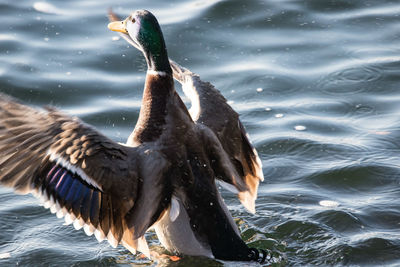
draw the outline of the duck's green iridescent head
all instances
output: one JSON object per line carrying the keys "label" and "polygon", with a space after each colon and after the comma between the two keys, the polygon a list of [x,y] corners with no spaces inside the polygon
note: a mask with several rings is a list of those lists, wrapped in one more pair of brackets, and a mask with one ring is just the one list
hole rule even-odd
{"label": "duck's green iridescent head", "polygon": [[139,10],[135,11],[123,21],[118,21],[110,23],[108,26],[109,30],[120,32],[129,35],[132,40],[143,53],[146,58],[149,70],[160,71],[164,71],[170,73],[172,73],[169,63],[165,43],[162,32],[157,20],[153,14],[146,10]]}

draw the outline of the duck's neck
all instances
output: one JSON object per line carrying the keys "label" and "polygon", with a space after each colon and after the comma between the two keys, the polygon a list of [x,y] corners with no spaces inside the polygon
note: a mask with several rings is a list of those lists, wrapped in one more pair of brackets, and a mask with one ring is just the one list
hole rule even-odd
{"label": "duck's neck", "polygon": [[170,74],[163,71],[148,70],[146,78],[141,108],[137,124],[133,133],[128,141],[128,143],[134,144],[153,141],[159,137],[165,127],[168,103],[171,99],[174,92],[174,85],[172,76]]}
{"label": "duck's neck", "polygon": [[[148,68],[148,74],[157,72],[161,75],[167,74],[172,77],[172,69],[171,69],[168,57],[166,54],[167,53],[164,47],[164,52],[156,53],[145,53],[145,56]],[[163,56],[161,53],[165,53]]]}
{"label": "duck's neck", "polygon": [[174,93],[174,85],[172,75],[172,70],[169,61],[164,40],[160,28],[159,31],[155,31],[146,35],[150,39],[142,42],[142,51],[146,59],[148,68],[146,78],[141,108],[137,124],[134,131],[130,137],[127,143],[135,144],[154,141],[161,135],[165,127],[168,104]]}
{"label": "duck's neck", "polygon": [[170,74],[172,77],[172,70],[170,65],[166,47],[164,39],[160,28],[159,32],[156,31],[152,34],[148,33],[148,38],[151,39],[147,41],[142,43],[142,50],[145,57],[147,63],[148,71],[150,71]]}

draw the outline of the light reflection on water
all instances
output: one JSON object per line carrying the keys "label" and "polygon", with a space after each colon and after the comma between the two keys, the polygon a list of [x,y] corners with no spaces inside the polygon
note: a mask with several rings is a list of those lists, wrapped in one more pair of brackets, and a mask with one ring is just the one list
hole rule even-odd
{"label": "light reflection on water", "polygon": [[[34,106],[51,104],[93,125],[115,140],[121,142],[127,138],[138,116],[144,79],[145,61],[138,51],[130,47],[107,29],[106,11],[111,5],[116,12],[124,16],[134,9],[147,8],[158,16],[164,33],[170,57],[213,83],[227,98],[240,115],[263,161],[265,181],[260,187],[256,215],[247,214],[232,194],[223,192],[245,239],[248,243],[268,250],[287,265],[329,265],[400,264],[400,238],[398,231],[400,224],[399,140],[400,133],[398,84],[400,80],[399,17],[400,5],[393,1],[271,1],[207,0],[166,2],[162,1],[125,1],[116,3],[107,1],[7,1],[0,3],[3,26],[0,30],[0,90]],[[150,265],[154,264],[133,256],[121,247],[114,249],[68,226],[38,205],[32,196],[16,196],[8,189],[0,188],[0,265],[114,265],[127,264]],[[217,261],[187,257],[175,266],[190,266],[199,262],[208,266],[218,265]],[[147,238],[155,249],[161,250],[152,231]],[[337,206],[321,205],[321,201],[333,201]],[[305,126],[300,132],[295,126]],[[167,261],[160,265],[173,265]]]}

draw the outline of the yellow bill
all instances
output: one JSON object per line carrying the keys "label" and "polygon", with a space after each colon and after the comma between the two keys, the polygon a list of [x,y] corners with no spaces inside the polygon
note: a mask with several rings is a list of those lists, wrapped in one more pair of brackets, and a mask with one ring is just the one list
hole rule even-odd
{"label": "yellow bill", "polygon": [[126,28],[126,22],[125,20],[123,21],[115,21],[108,24],[108,28],[113,31],[119,32],[123,33],[128,34],[128,32]]}

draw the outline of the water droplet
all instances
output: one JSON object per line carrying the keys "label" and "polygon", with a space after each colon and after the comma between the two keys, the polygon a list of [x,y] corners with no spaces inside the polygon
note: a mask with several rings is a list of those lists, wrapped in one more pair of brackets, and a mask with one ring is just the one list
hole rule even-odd
{"label": "water droplet", "polygon": [[272,109],[268,107],[264,109],[267,111],[271,111]]}
{"label": "water droplet", "polygon": [[48,42],[50,40],[48,39],[50,38],[46,37],[45,36],[44,41]]}
{"label": "water droplet", "polygon": [[325,207],[338,207],[339,205],[339,203],[335,201],[329,200],[322,200],[318,203],[322,206]]}
{"label": "water droplet", "polygon": [[275,114],[276,119],[277,118],[281,118],[284,117],[284,114],[278,113],[280,114]]}
{"label": "water droplet", "polygon": [[297,131],[305,131],[307,129],[306,126],[301,125],[297,125],[293,128]]}
{"label": "water droplet", "polygon": [[119,36],[113,36],[112,39],[113,41],[117,41],[121,39],[120,38]]}
{"label": "water droplet", "polygon": [[262,92],[264,90],[261,88],[257,88],[256,91],[258,92]]}

